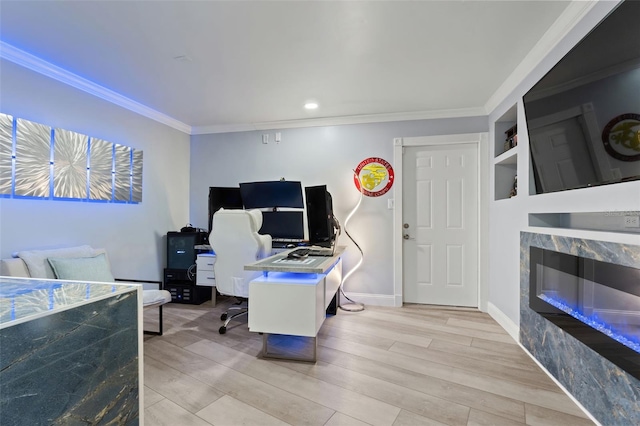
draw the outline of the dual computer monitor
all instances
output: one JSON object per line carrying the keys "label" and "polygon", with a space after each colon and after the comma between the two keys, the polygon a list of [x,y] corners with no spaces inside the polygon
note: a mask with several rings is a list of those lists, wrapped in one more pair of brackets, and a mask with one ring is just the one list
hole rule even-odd
{"label": "dual computer monitor", "polygon": [[[281,208],[304,208],[301,183],[292,181],[271,181],[262,182],[241,183],[238,188],[220,187],[210,187],[209,196],[209,230],[210,232],[213,215],[219,208],[232,209],[272,208],[274,211],[263,211],[263,224],[259,232],[263,234],[270,234],[274,239],[299,240],[304,238],[303,211],[277,210]],[[330,246],[335,237],[334,221],[331,196],[325,185],[305,187],[305,194],[310,242],[315,245]]]}

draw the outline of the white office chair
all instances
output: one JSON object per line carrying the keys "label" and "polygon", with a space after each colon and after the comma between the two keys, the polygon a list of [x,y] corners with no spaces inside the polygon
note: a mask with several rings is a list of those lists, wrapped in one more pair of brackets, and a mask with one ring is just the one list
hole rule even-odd
{"label": "white office chair", "polygon": [[[225,321],[219,330],[219,334],[224,334],[230,321],[235,318],[248,313],[248,308],[241,303],[248,298],[250,281],[259,276],[262,272],[245,271],[244,266],[255,261],[271,255],[272,240],[270,235],[259,235],[258,231],[262,225],[262,212],[258,210],[229,210],[221,209],[213,215],[211,232],[209,242],[216,256],[214,270],[217,290],[222,294],[236,297],[240,300],[236,305],[231,307],[221,315],[221,320]],[[230,310],[237,310],[240,312],[230,315]]]}

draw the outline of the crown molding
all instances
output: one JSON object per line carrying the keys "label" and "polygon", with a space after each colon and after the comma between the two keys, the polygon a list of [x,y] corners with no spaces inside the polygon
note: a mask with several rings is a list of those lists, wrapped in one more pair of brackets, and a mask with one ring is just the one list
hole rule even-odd
{"label": "crown molding", "polygon": [[544,58],[548,56],[561,40],[568,35],[570,31],[574,28],[597,3],[596,1],[572,1],[563,12],[536,44],[533,48],[490,98],[489,98],[484,107],[487,112],[490,113],[499,106],[502,101],[504,101]]}
{"label": "crown molding", "polygon": [[270,130],[311,127],[345,125],[418,120],[480,116],[488,115],[483,107],[473,107],[471,108],[400,113],[378,114],[308,119],[280,121],[225,125],[201,126],[196,126],[192,127],[191,135],[241,132],[263,130]]}
{"label": "crown molding", "polygon": [[106,88],[28,53],[0,40],[0,58],[4,59],[80,90],[109,102],[185,133],[191,134],[191,126],[139,103],[118,93]]}
{"label": "crown molding", "polygon": [[364,115],[307,119],[205,126],[191,126],[139,103],[120,94],[97,84],[0,40],[0,58],[4,59],[109,102],[190,135],[268,130],[311,127],[360,124],[435,119],[455,118],[488,115],[485,107],[476,107],[428,111]]}

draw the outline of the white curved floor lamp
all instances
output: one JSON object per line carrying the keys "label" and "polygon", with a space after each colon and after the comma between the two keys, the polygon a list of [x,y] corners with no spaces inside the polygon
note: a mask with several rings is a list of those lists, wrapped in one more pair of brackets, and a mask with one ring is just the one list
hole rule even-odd
{"label": "white curved floor lamp", "polygon": [[[364,196],[364,190],[361,182],[359,186],[360,190],[360,197],[356,205],[346,218],[344,225],[345,233],[357,248],[360,253],[360,259],[356,265],[348,271],[348,272],[343,278],[340,285],[340,294],[351,303],[344,304],[338,303],[338,307],[343,310],[352,312],[356,312],[364,310],[364,304],[352,301],[345,293],[343,289],[345,281],[360,267],[364,259],[364,252],[348,231],[348,223],[360,206]],[[359,178],[354,169],[354,174],[357,180]]]}

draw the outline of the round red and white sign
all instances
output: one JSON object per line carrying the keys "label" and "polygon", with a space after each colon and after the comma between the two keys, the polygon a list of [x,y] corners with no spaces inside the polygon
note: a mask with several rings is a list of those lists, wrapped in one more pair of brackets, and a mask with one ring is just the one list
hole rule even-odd
{"label": "round red and white sign", "polygon": [[394,172],[392,166],[384,159],[376,157],[371,157],[361,161],[355,170],[354,179],[354,183],[358,191],[362,191],[364,195],[371,197],[376,197],[386,194],[391,188],[394,181]]}

